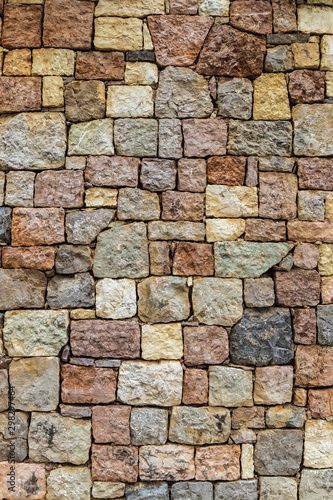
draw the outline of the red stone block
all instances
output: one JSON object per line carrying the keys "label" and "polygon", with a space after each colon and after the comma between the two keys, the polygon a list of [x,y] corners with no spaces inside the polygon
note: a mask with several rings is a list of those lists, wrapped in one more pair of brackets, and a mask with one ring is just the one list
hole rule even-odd
{"label": "red stone block", "polygon": [[296,376],[295,381],[295,386],[306,387],[318,387],[333,386],[333,346],[325,346],[313,345],[311,346],[298,346],[296,351],[295,362],[295,372]]}
{"label": "red stone block", "polygon": [[316,309],[295,309],[292,314],[293,321],[294,339],[294,343],[305,344],[316,344]]}
{"label": "red stone block", "polygon": [[298,166],[299,188],[304,189],[327,190],[333,190],[333,159],[329,158],[300,158],[298,161]]}
{"label": "red stone block", "polygon": [[187,159],[183,158],[178,161],[178,190],[182,191],[197,192],[204,192],[206,187],[206,161],[203,159]]}
{"label": "red stone block", "polygon": [[95,51],[93,52],[77,52],[76,62],[75,77],[77,79],[115,80],[124,80],[125,62],[124,53],[120,52],[101,52]]}
{"label": "red stone block", "polygon": [[163,209],[161,218],[164,220],[185,221],[183,220],[194,221],[202,221],[204,214],[204,195],[197,193],[180,192],[172,191],[162,192],[162,205]]}
{"label": "red stone block", "polygon": [[319,102],[323,100],[325,96],[325,72],[305,70],[298,70],[290,73],[288,88],[292,104],[305,103],[310,103]]}
{"label": "red stone block", "polygon": [[57,47],[81,50],[90,50],[91,48],[93,30],[94,2],[78,0],[45,0],[44,11],[43,41],[45,47]]}
{"label": "red stone block", "polygon": [[173,275],[182,275],[189,276],[193,275],[206,276],[210,276],[214,275],[214,262],[213,245],[188,242],[180,242],[175,251],[173,262]]}
{"label": "red stone block", "polygon": [[183,403],[187,405],[198,404],[207,404],[208,400],[208,375],[207,371],[198,369],[186,369],[184,373],[183,390]]}
{"label": "red stone block", "polygon": [[45,270],[50,270],[54,267],[55,255],[55,249],[51,247],[36,246],[31,248],[23,247],[4,247],[2,250],[2,264],[4,268],[24,268],[44,271]]}
{"label": "red stone block", "polygon": [[108,443],[128,445],[130,444],[130,421],[131,407],[125,406],[115,405],[113,406],[98,406],[93,408],[92,415],[92,422],[93,436],[96,443]]}
{"label": "red stone block", "polygon": [[100,481],[125,482],[131,483],[137,481],[138,473],[138,447],[130,446],[92,445],[92,479]]}
{"label": "red stone block", "polygon": [[321,292],[322,304],[332,304],[333,302],[333,276],[324,276],[326,277],[321,277]]}
{"label": "red stone block", "polygon": [[64,225],[65,211],[61,208],[16,208],[13,210],[12,227],[12,245],[17,247],[22,246],[51,245],[65,242]]}
{"label": "red stone block", "polygon": [[215,326],[202,326],[198,327],[184,327],[184,358],[186,365],[191,366],[206,364],[220,364],[228,358],[229,354],[229,348],[228,333],[224,328]]}
{"label": "red stone block", "polygon": [[265,428],[265,411],[264,407],[260,406],[253,407],[242,407],[234,409],[232,413],[232,429],[249,428],[254,428],[256,429]]}
{"label": "red stone block", "polygon": [[296,217],[297,213],[297,207],[296,202],[298,186],[297,177],[295,174],[289,174],[273,172],[261,172],[259,175],[260,188],[259,193],[259,216],[264,218],[275,219],[292,219]]}
{"label": "red stone block", "polygon": [[196,480],[201,481],[233,481],[240,478],[240,445],[219,445],[217,446],[210,446],[198,448],[196,454],[195,460],[196,468]]}
{"label": "red stone block", "polygon": [[102,156],[92,156],[87,158],[87,167],[85,171],[85,180],[95,186],[122,187],[136,187],[138,184],[138,179],[139,159],[137,158],[112,156],[114,157]]}
{"label": "red stone block", "polygon": [[75,208],[79,208],[83,206],[84,186],[83,171],[70,171],[62,170],[60,171],[45,171],[37,174],[35,180],[35,184],[34,205],[37,207],[52,207]]}
{"label": "red stone block", "polygon": [[294,269],[289,272],[276,272],[275,275],[276,300],[278,305],[285,307],[312,306],[317,305],[320,300],[320,276],[318,272],[314,270],[302,270]]}
{"label": "red stone block", "polygon": [[76,403],[80,404],[90,403],[94,404],[103,403],[109,403],[115,401],[116,389],[116,377],[115,372],[111,369],[77,366],[68,364],[62,366],[61,375],[62,382],[61,387],[61,395],[63,403]]}
{"label": "red stone block", "polygon": [[244,184],[245,173],[246,163],[246,158],[242,157],[234,157],[228,156],[224,157],[216,156],[207,159],[207,180],[209,184],[219,184],[233,186],[240,185]]}
{"label": "red stone block", "polygon": [[27,111],[37,111],[41,109],[41,77],[10,77],[2,76],[0,79],[0,113],[15,113]]}
{"label": "red stone block", "polygon": [[296,0],[272,0],[273,14],[273,23],[274,33],[284,33],[293,32],[297,31],[296,6]]}
{"label": "red stone block", "polygon": [[80,357],[84,356],[95,357],[128,358],[132,359],[140,357],[140,328],[138,323],[127,321],[99,320],[80,320],[71,322],[71,333],[70,338],[72,353],[76,356]]}
{"label": "red stone block", "polygon": [[323,419],[328,418],[333,416],[333,390],[331,387],[330,389],[316,390],[309,390],[308,398],[309,402],[309,406],[312,414],[312,418],[316,418]]}
{"label": "red stone block", "polygon": [[328,243],[333,243],[333,224],[325,222],[292,221],[287,222],[288,239],[292,241],[315,242],[320,241]]}
{"label": "red stone block", "polygon": [[11,5],[6,4],[4,10],[4,18],[2,32],[2,46],[9,49],[22,48],[37,48],[41,46],[42,16],[43,9],[41,5]]}
{"label": "red stone block", "polygon": [[170,14],[176,15],[183,14],[195,15],[197,13],[198,9],[198,0],[170,0]]}
{"label": "red stone block", "polygon": [[184,146],[185,156],[190,157],[204,157],[216,155],[226,155],[227,133],[227,125],[223,120],[215,119],[187,119],[182,121],[185,148]]}
{"label": "red stone block", "polygon": [[301,243],[296,246],[293,253],[294,265],[297,267],[305,269],[311,269],[316,268],[318,264],[319,255],[319,251],[318,246],[306,243]]}
{"label": "red stone block", "polygon": [[245,234],[245,241],[274,242],[286,241],[286,225],[284,221],[277,221],[266,219],[246,219]]}
{"label": "red stone block", "polygon": [[230,4],[230,24],[236,28],[258,34],[264,35],[272,32],[272,7],[270,2],[258,0],[236,0]]}

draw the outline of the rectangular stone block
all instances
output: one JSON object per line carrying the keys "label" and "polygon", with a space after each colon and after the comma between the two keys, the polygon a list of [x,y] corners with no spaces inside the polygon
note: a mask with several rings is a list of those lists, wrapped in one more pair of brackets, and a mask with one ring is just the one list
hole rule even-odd
{"label": "rectangular stone block", "polygon": [[115,121],[114,132],[114,138],[117,154],[124,156],[147,157],[154,157],[157,155],[158,137],[158,124],[157,120],[153,119],[138,118],[136,119],[122,118]]}
{"label": "rectangular stone block", "polygon": [[[315,468],[320,469],[333,467],[333,422],[329,422],[324,420],[308,420],[305,425],[305,430],[304,453],[303,463],[305,467]],[[325,453],[322,452],[322,447],[325,442]]]}
{"label": "rectangular stone block", "polygon": [[333,474],[332,469],[313,470],[305,469],[301,473],[300,490],[300,500],[329,500],[332,495],[333,491]]}
{"label": "rectangular stone block", "polygon": [[224,328],[215,326],[201,326],[197,327],[184,327],[184,360],[187,366],[193,366],[207,364],[220,364],[228,358],[229,352],[229,348],[228,333]]}
{"label": "rectangular stone block", "polygon": [[200,369],[191,368],[193,369],[186,369],[184,373],[183,391],[183,395],[182,400],[184,404],[208,404],[208,376],[207,371]]}
{"label": "rectangular stone block", "polygon": [[109,403],[115,401],[116,381],[116,377],[115,372],[111,369],[75,366],[67,364],[62,366],[61,375],[62,380],[61,389],[61,395],[63,403],[91,403],[95,404],[102,403]]}
{"label": "rectangular stone block", "polygon": [[172,444],[159,446],[144,446],[140,448],[140,456],[139,469],[140,479],[144,481],[180,481],[194,479],[195,475],[194,447],[190,446],[173,445]]}
{"label": "rectangular stone block", "polygon": [[21,268],[33,269],[43,271],[50,270],[54,267],[55,255],[55,249],[52,247],[36,246],[31,248],[27,247],[4,247],[2,250],[2,264],[4,268],[18,269]]}
{"label": "rectangular stone block", "polygon": [[124,78],[125,65],[124,60],[124,54],[120,52],[100,52],[96,51],[94,52],[78,52],[76,57],[75,78],[80,79],[115,80],[123,80]]}
{"label": "rectangular stone block", "polygon": [[183,341],[181,324],[176,323],[174,324],[144,325],[142,325],[142,337],[141,344],[142,352],[141,357],[146,360],[173,359],[181,359],[183,355]]}
{"label": "rectangular stone block", "polygon": [[301,5],[297,8],[298,20],[298,30],[306,33],[325,34],[333,34],[333,13],[330,7],[323,6]]}
{"label": "rectangular stone block", "polygon": [[300,158],[298,161],[298,169],[299,185],[300,189],[308,189],[333,190],[333,162],[331,159],[317,158]]}
{"label": "rectangular stone block", "polygon": [[[9,475],[12,470],[13,465],[7,462],[0,462],[0,494],[1,498],[6,498],[9,500],[15,500],[21,498],[25,498],[31,500],[44,500],[46,493],[46,483],[45,464],[16,463],[15,468],[16,478],[20,478],[20,482],[16,480],[16,487],[14,492],[8,491],[8,486]],[[33,483],[33,493],[31,493],[31,486]]]}
{"label": "rectangular stone block", "polygon": [[301,156],[329,156],[333,154],[333,145],[331,139],[333,132],[333,104],[299,104],[293,107],[292,115],[294,126],[294,154]]}
{"label": "rectangular stone block", "polygon": [[321,242],[333,243],[333,224],[326,222],[293,221],[288,221],[287,225],[288,235],[288,239],[293,241],[312,242],[323,241]]}
{"label": "rectangular stone block", "polygon": [[147,118],[154,116],[154,108],[153,91],[150,86],[136,85],[127,86],[121,85],[117,86],[108,86],[107,97],[107,102],[106,115],[113,118],[136,118],[140,117]]}
{"label": "rectangular stone block", "polygon": [[136,18],[126,18],[122,19],[118,17],[101,17],[96,19],[95,20],[95,32],[94,43],[95,49],[100,50],[131,51],[140,51],[143,47],[143,24],[141,20]]}
{"label": "rectangular stone block", "polygon": [[208,185],[206,189],[206,215],[213,217],[254,217],[258,216],[258,196],[256,187],[231,186],[219,185]]}
{"label": "rectangular stone block", "polygon": [[100,0],[96,8],[95,13],[96,16],[105,16],[128,17],[139,17],[137,18],[145,17],[152,14],[164,14],[164,0],[141,0],[133,4],[132,0],[116,0],[111,2],[111,3],[107,0]]}
{"label": "rectangular stone block", "polygon": [[85,180],[90,183],[96,186],[125,187],[136,187],[138,183],[138,176],[139,160],[136,158],[112,156],[114,157],[100,156],[96,157],[90,156],[87,161],[87,167],[85,171]]}
{"label": "rectangular stone block", "polygon": [[276,221],[265,219],[247,219],[245,227],[245,241],[277,241],[286,241],[286,223],[282,221]]}
{"label": "rectangular stone block", "polygon": [[2,76],[0,79],[0,90],[1,96],[0,113],[16,113],[30,111],[39,111],[41,108],[41,84],[42,86],[41,78],[37,77],[31,77],[17,76],[19,77]]}
{"label": "rectangular stone block", "polygon": [[232,367],[217,366],[209,367],[209,404],[213,406],[225,406],[229,407],[246,406],[253,406],[253,396],[252,398],[253,387],[252,372],[250,371]]}
{"label": "rectangular stone block", "polygon": [[96,443],[108,443],[128,445],[130,444],[130,420],[131,408],[127,406],[113,405],[115,406],[98,406],[93,408],[92,415],[92,426],[94,439]]}
{"label": "rectangular stone block", "polygon": [[4,11],[4,17],[2,39],[2,45],[8,49],[31,47],[40,47],[41,43],[42,18],[43,11],[41,6],[35,5],[6,5]]}
{"label": "rectangular stone block", "polygon": [[33,60],[32,65],[32,76],[74,76],[75,54],[73,50],[63,49],[43,48],[41,49],[34,49],[32,53]]}
{"label": "rectangular stone block", "polygon": [[0,310],[10,310],[24,308],[43,308],[45,301],[45,295],[47,282],[47,278],[42,272],[34,270],[16,269],[0,269],[0,288],[3,292],[0,298]]}
{"label": "rectangular stone block", "polygon": [[132,444],[140,446],[143,445],[162,445],[166,443],[168,435],[168,411],[154,408],[132,408],[131,413],[130,425]]}
{"label": "rectangular stone block", "polygon": [[13,210],[12,231],[12,246],[19,246],[51,245],[64,242],[65,238],[64,233],[64,219],[65,213],[63,208],[17,208]]}
{"label": "rectangular stone block", "polygon": [[195,461],[196,469],[196,479],[200,481],[234,481],[240,478],[240,445],[221,445],[219,446],[214,446],[202,447],[197,449]]}
{"label": "rectangular stone block", "polygon": [[122,446],[96,445],[92,444],[92,480],[119,482],[133,483],[137,481],[138,473],[138,448],[131,446]]}
{"label": "rectangular stone block", "polygon": [[275,276],[275,283],[277,304],[284,307],[313,306],[318,304],[320,300],[320,276],[318,272],[314,270],[300,270],[294,269],[289,272],[277,272]]}
{"label": "rectangular stone block", "polygon": [[35,181],[34,203],[35,207],[52,207],[75,208],[83,207],[84,184],[83,173],[79,171],[68,171],[51,172],[41,172],[37,174]]}
{"label": "rectangular stone block", "polygon": [[183,221],[175,222],[156,221],[148,223],[148,235],[150,240],[161,240],[200,241],[204,241],[205,237],[205,226],[203,223],[189,222]]}
{"label": "rectangular stone block", "polygon": [[295,385],[302,387],[328,387],[333,385],[333,347],[329,346],[324,346],[314,345],[312,346],[298,346],[296,351],[295,360]]}

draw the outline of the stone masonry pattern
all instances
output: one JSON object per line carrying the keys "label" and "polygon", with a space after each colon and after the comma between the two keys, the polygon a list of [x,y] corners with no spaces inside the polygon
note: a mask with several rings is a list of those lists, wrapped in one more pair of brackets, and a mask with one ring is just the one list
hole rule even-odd
{"label": "stone masonry pattern", "polygon": [[333,0],[0,0],[0,500],[333,500]]}

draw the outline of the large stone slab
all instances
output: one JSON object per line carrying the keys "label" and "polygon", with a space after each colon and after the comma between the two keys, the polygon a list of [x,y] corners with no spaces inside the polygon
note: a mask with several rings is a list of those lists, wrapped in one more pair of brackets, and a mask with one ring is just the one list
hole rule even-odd
{"label": "large stone slab", "polygon": [[301,156],[331,156],[333,153],[333,144],[331,139],[333,132],[333,104],[299,104],[293,108],[292,114],[294,125],[294,154]]}
{"label": "large stone slab", "polygon": [[0,288],[2,291],[0,298],[0,310],[9,310],[23,308],[41,308],[44,306],[47,281],[44,273],[35,270],[15,269],[0,269]]}
{"label": "large stone slab", "polygon": [[25,113],[7,116],[3,115],[0,118],[0,170],[40,170],[61,168],[65,162],[65,156],[67,136],[65,120],[63,113],[49,112],[41,113]]}

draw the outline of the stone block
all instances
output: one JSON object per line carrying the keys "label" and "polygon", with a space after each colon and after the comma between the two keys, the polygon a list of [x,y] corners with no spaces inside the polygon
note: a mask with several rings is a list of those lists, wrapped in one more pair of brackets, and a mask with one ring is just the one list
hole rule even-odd
{"label": "stone block", "polygon": [[141,357],[146,360],[173,359],[181,359],[183,356],[183,341],[181,324],[177,323],[172,324],[142,325],[141,347],[142,351]]}
{"label": "stone block", "polygon": [[112,156],[113,157],[103,156],[92,156],[87,158],[87,166],[85,170],[85,180],[95,186],[124,187],[136,187],[138,183],[138,176],[139,160],[136,158],[131,158]]}
{"label": "stone block", "polygon": [[42,18],[43,8],[38,5],[6,5],[4,11],[4,18],[2,32],[2,45],[7,49],[40,47],[41,45]]}
{"label": "stone block", "polygon": [[68,155],[112,155],[115,153],[113,143],[113,120],[106,118],[108,119],[95,120],[87,122],[75,124],[70,127],[68,141]]}
{"label": "stone block", "polygon": [[291,100],[293,104],[306,103],[313,103],[323,101],[325,94],[325,73],[319,71],[297,70],[290,74],[288,87]]}
{"label": "stone block", "polygon": [[294,221],[290,221],[287,225],[288,233],[288,240],[307,242],[314,242],[321,241],[331,243],[333,242],[333,233],[331,223],[320,222]]}
{"label": "stone block", "polygon": [[158,127],[157,120],[140,118],[136,119],[130,119],[126,118],[116,120],[114,128],[114,138],[117,154],[123,156],[146,157],[155,157],[157,153],[157,145]]}
{"label": "stone block", "polygon": [[253,388],[252,373],[253,372],[237,368],[220,366],[209,367],[209,404],[213,406],[225,406],[229,407],[246,406],[252,406],[253,404],[252,394]]}
{"label": "stone block", "polygon": [[151,191],[163,191],[176,189],[176,162],[172,160],[162,159],[143,159],[141,165],[141,170],[140,179],[143,189],[147,189]]}
{"label": "stone block", "polygon": [[305,269],[312,269],[317,267],[319,255],[319,251],[317,246],[305,243],[300,243],[295,247],[293,257],[295,267],[299,267]]}
{"label": "stone block", "polygon": [[204,192],[206,187],[206,163],[204,159],[191,159],[183,158],[178,161],[178,191],[200,192]]}
{"label": "stone block", "polygon": [[318,343],[322,345],[333,345],[333,305],[318,305],[317,310],[317,316],[318,338]]}
{"label": "stone block", "polygon": [[90,270],[92,266],[92,262],[91,251],[89,247],[85,246],[63,245],[58,249],[57,255],[55,260],[55,264],[57,273],[62,274],[74,274],[78,272],[86,272]]}
{"label": "stone block", "polygon": [[150,482],[140,482],[126,488],[126,500],[169,500],[169,491],[168,484],[164,482],[148,483]]}
{"label": "stone block", "polygon": [[318,266],[319,272],[322,276],[329,275],[329,276],[333,274],[333,245],[329,244],[323,244],[319,246],[319,261]]}
{"label": "stone block", "polygon": [[132,483],[136,482],[138,475],[138,448],[130,446],[92,445],[92,476],[93,480],[119,482],[127,482]]}
{"label": "stone block", "polygon": [[212,245],[187,242],[177,244],[178,245],[175,251],[173,261],[173,275],[189,275],[210,276],[214,274],[214,264],[213,249]]}
{"label": "stone block", "polygon": [[177,483],[174,483],[171,488],[171,494],[173,500],[213,500],[213,484],[206,482],[181,482]]}
{"label": "stone block", "polygon": [[168,118],[164,119],[159,119],[159,136],[158,153],[159,157],[164,158],[173,158],[177,159],[183,157],[183,139],[181,122],[182,121],[174,118]]}
{"label": "stone block", "polygon": [[111,3],[107,0],[101,0],[98,4],[95,11],[95,16],[105,16],[130,17],[139,17],[137,18],[145,17],[152,14],[164,14],[164,4],[163,0],[142,0],[137,4],[133,4],[132,0],[116,0]]}
{"label": "stone block", "polygon": [[172,191],[168,191],[162,194],[162,219],[167,220],[182,220],[199,221],[203,219],[204,211],[204,195],[199,193],[193,193]]}
{"label": "stone block", "polygon": [[34,270],[16,269],[0,269],[0,288],[4,291],[0,299],[0,310],[9,310],[23,308],[43,308],[45,301],[45,295],[47,280],[45,276],[42,272]]}
{"label": "stone block", "polygon": [[42,48],[40,49],[34,49],[32,53],[33,58],[32,67],[32,76],[74,76],[75,54],[73,50],[48,48]]}
{"label": "stone block", "polygon": [[92,409],[92,427],[94,439],[96,443],[111,443],[116,444],[129,445],[131,440],[130,437],[130,422],[131,408],[127,406],[114,405],[116,406],[97,406]]}
{"label": "stone block", "polygon": [[225,121],[218,119],[207,119],[203,120],[193,118],[193,119],[184,120],[182,124],[184,137],[184,155],[187,157],[204,157],[216,155],[226,155],[227,133],[227,127]]}
{"label": "stone block", "polygon": [[325,71],[329,70],[329,71],[333,70],[333,36],[329,35],[324,35],[321,40],[321,62],[320,69]]}
{"label": "stone block", "polygon": [[255,404],[269,405],[280,404],[291,402],[292,398],[293,380],[293,366],[269,366],[257,368],[255,374],[256,376],[254,388],[254,398]]}
{"label": "stone block", "polygon": [[53,207],[74,208],[83,207],[83,202],[84,186],[83,173],[79,171],[68,171],[61,171],[55,172],[49,171],[41,172],[36,175],[35,183],[34,202],[35,207]]}
{"label": "stone block", "polygon": [[312,309],[293,309],[293,320],[294,340],[296,343],[305,344],[316,344],[316,313],[315,309],[311,308]]}
{"label": "stone block", "polygon": [[91,477],[91,470],[87,467],[65,467],[54,469],[52,469],[47,479],[47,496],[48,500],[71,500],[74,494],[77,500],[87,500],[90,494],[92,484]]}
{"label": "stone block", "polygon": [[22,268],[32,269],[44,271],[45,270],[50,270],[54,267],[55,255],[55,250],[53,247],[36,246],[32,247],[4,247],[2,250],[2,264],[4,268],[13,268],[17,269]]}
{"label": "stone block", "polygon": [[88,80],[94,79],[101,80],[123,80],[124,78],[125,69],[124,54],[121,52],[101,52],[95,51],[93,52],[78,52],[76,57],[75,78],[79,80],[81,79]]}
{"label": "stone block", "polygon": [[205,226],[203,223],[199,223],[183,221],[175,222],[156,221],[154,222],[148,223],[148,234],[150,240],[164,240],[195,241],[205,241]]}
{"label": "stone block", "polygon": [[295,65],[295,69],[319,69],[320,56],[319,43],[292,43],[291,48],[293,54]]}
{"label": "stone block", "polygon": [[332,104],[299,104],[293,108],[294,136],[294,154],[301,156],[330,156],[333,152],[333,146],[330,141],[333,130],[333,121]]}
{"label": "stone block", "polygon": [[318,158],[300,158],[298,162],[298,167],[299,187],[302,189],[306,189],[329,190],[333,189],[332,161],[330,159]]}
{"label": "stone block", "polygon": [[55,108],[64,106],[63,85],[63,81],[62,77],[58,76],[44,76],[43,79],[43,88],[42,99],[43,107],[55,107]]}
{"label": "stone block", "polygon": [[130,118],[147,117],[145,118],[153,117],[154,113],[153,91],[150,86],[136,85],[126,86],[120,85],[118,86],[109,86],[107,93],[107,101],[106,116],[114,118]]}
{"label": "stone block", "polygon": [[[329,422],[324,420],[308,420],[305,425],[305,431],[304,452],[303,465],[306,467],[321,469],[326,468],[331,468],[333,463],[333,422]],[[323,445],[324,447],[324,454],[323,451]]]}
{"label": "stone block", "polygon": [[246,498],[246,500],[257,500],[258,495],[257,488],[257,480],[253,480],[249,481],[239,480],[240,481],[226,482],[222,482],[217,484],[215,490],[215,496],[216,500],[222,500],[226,499],[231,500],[241,500],[242,498]]}
{"label": "stone block", "polygon": [[257,407],[245,407],[235,408],[232,413],[232,429],[238,429],[246,427],[250,428],[255,429],[265,428],[265,409],[259,406]]}
{"label": "stone block", "polygon": [[276,219],[294,219],[297,213],[296,204],[297,192],[298,188],[297,177],[295,174],[271,172],[260,172],[259,177],[260,184],[259,197],[259,216],[263,218]]}
{"label": "stone block", "polygon": [[150,268],[150,274],[155,275],[161,276],[171,274],[170,249],[169,242],[150,242],[149,246]]}
{"label": "stone block", "polygon": [[174,15],[185,14],[194,15],[192,14],[197,14],[198,8],[198,4],[197,0],[170,0],[170,14]]}
{"label": "stone block", "polygon": [[207,182],[210,184],[219,184],[232,186],[243,185],[245,176],[246,158],[236,158],[227,156],[225,157],[214,156],[207,159]]}
{"label": "stone block", "polygon": [[[125,81],[126,85],[152,85],[158,83],[158,69],[157,65],[147,62],[126,62]],[[122,79],[121,77],[117,79]]]}
{"label": "stone block", "polygon": [[245,231],[246,224],[244,219],[217,219],[206,219],[206,237],[208,242],[212,242],[231,241],[238,239]]}
{"label": "stone block", "polygon": [[12,231],[12,246],[32,246],[44,244],[49,245],[56,243],[62,243],[64,240],[64,210],[61,208],[16,208],[13,210]]}
{"label": "stone block", "polygon": [[286,33],[290,32],[297,31],[296,5],[294,0],[286,0],[288,1],[280,0],[272,0],[273,14],[273,25],[275,33]]}
{"label": "stone block", "polygon": [[278,406],[269,408],[266,414],[266,423],[268,427],[279,428],[287,427],[296,428],[303,428],[306,418],[305,409],[301,407],[288,405],[283,406]]}
{"label": "stone block", "polygon": [[95,19],[95,28],[94,45],[96,50],[131,51],[140,51],[143,47],[143,41],[142,30],[143,24],[141,20],[136,18],[126,18],[122,19],[118,17],[102,17]]}
{"label": "stone block", "polygon": [[95,292],[93,279],[89,273],[81,273],[71,276],[56,275],[48,282],[47,299],[49,306],[55,309],[68,308],[90,307],[95,304]]}
{"label": "stone block", "polygon": [[144,446],[140,448],[140,458],[139,467],[140,479],[144,481],[176,481],[189,480],[195,478],[194,448],[190,446],[174,445],[170,444],[159,446]]}
{"label": "stone block", "polygon": [[3,68],[3,75],[10,76],[31,76],[31,50],[23,48],[10,51],[6,53]]}
{"label": "stone block", "polygon": [[284,307],[311,306],[317,305],[320,299],[320,277],[318,272],[314,270],[302,270],[294,269],[289,272],[276,272],[275,277],[275,285],[277,304]]}
{"label": "stone block", "polygon": [[283,45],[279,45],[275,47],[268,48],[265,61],[265,72],[283,72],[292,71],[294,68],[294,61],[292,52],[290,47]]}
{"label": "stone block", "polygon": [[197,327],[184,327],[184,360],[187,366],[193,366],[205,364],[222,364],[228,357],[229,352],[228,337],[227,331],[223,328],[215,326],[201,326]]}
{"label": "stone block", "polygon": [[132,408],[130,421],[130,425],[132,444],[140,446],[143,445],[162,445],[166,443],[168,434],[168,414],[167,410],[151,408]]}
{"label": "stone block", "polygon": [[254,82],[253,109],[253,116],[254,120],[290,120],[291,117],[286,77],[283,73],[268,73],[260,75]]}
{"label": "stone block", "polygon": [[304,469],[301,474],[300,489],[299,491],[300,495],[300,500],[329,500],[332,494],[333,490],[333,474],[331,469],[314,470]]}
{"label": "stone block", "polygon": [[297,500],[297,484],[296,480],[292,478],[280,477],[260,477],[260,498],[264,500],[279,500],[283,498],[286,500]]}
{"label": "stone block", "polygon": [[322,418],[320,419],[328,418],[333,416],[333,389],[322,389],[320,390],[309,390],[308,397],[309,395],[309,406],[313,418]]}
{"label": "stone block", "polygon": [[327,277],[322,277],[321,280],[321,300],[323,304],[329,304],[333,303],[333,280],[331,276]]}
{"label": "stone block", "polygon": [[253,87],[251,81],[247,79],[233,78],[234,79],[221,78],[218,83],[217,90],[217,97],[218,115],[229,118],[242,119],[250,119],[252,114],[252,101]]}
{"label": "stone block", "polygon": [[136,294],[136,285],[134,280],[126,279],[116,279],[104,278],[96,283],[96,314],[98,317],[117,320],[133,317],[137,313]]}
{"label": "stone block", "polygon": [[75,81],[68,83],[65,87],[64,95],[65,101],[65,113],[67,120],[74,123],[88,121],[94,119],[101,119],[105,117],[105,86],[103,82],[95,80],[90,80],[86,81]]}
{"label": "stone block", "polygon": [[234,218],[241,217],[258,217],[258,201],[257,188],[253,187],[234,186],[214,185],[208,185],[206,189],[206,216],[211,217],[230,217]]}
{"label": "stone block", "polygon": [[102,230],[107,228],[114,216],[114,211],[104,208],[94,210],[86,210],[69,212],[66,216],[66,224],[67,242],[74,244],[89,244],[96,239],[98,235]]}
{"label": "stone block", "polygon": [[304,5],[300,5],[297,10],[298,18],[298,30],[302,32],[308,33],[321,34],[333,34],[333,15],[332,11],[330,7],[320,6]]}
{"label": "stone block", "polygon": [[106,498],[110,499],[114,498],[123,497],[125,490],[125,484],[121,483],[106,481],[94,481],[92,491],[93,498],[100,498],[98,499]]}
{"label": "stone block", "polygon": [[188,405],[193,404],[208,404],[208,375],[206,370],[194,369],[186,369],[184,373],[183,393],[183,397],[182,399],[183,403]]}
{"label": "stone block", "polygon": [[294,476],[300,469],[302,460],[303,446],[303,433],[299,430],[265,430],[259,432],[255,449],[254,463],[256,472],[261,475],[272,476]]}
{"label": "stone block", "polygon": [[245,241],[277,241],[277,242],[286,240],[286,227],[285,222],[281,221],[276,221],[265,219],[247,219],[245,226]]}
{"label": "stone block", "polygon": [[0,392],[1,398],[0,407],[1,411],[4,411],[8,409],[8,398],[9,392],[8,375],[8,371],[4,369],[0,369]]}
{"label": "stone block", "polygon": [[117,215],[120,220],[151,220],[158,219],[160,215],[160,204],[158,195],[147,190],[142,190],[138,188],[124,188],[119,190],[118,205]]}
{"label": "stone block", "polygon": [[0,207],[0,243],[3,244],[10,244],[11,240],[12,218],[12,211],[10,208],[6,207]]}
{"label": "stone block", "polygon": [[61,375],[62,382],[61,387],[61,395],[63,403],[89,403],[93,404],[108,403],[115,401],[116,383],[116,377],[115,372],[111,369],[80,366],[66,364],[62,366]]}
{"label": "stone block", "polygon": [[0,113],[16,113],[28,111],[39,111],[41,108],[41,78],[37,77],[29,77],[19,76],[15,77],[7,76],[2,76],[0,79],[0,90],[2,97],[0,108]]}
{"label": "stone block", "polygon": [[257,34],[264,35],[272,32],[272,7],[268,1],[262,1],[258,2],[254,0],[237,0],[236,3],[232,3],[230,6],[230,24],[236,28]]}
{"label": "stone block", "polygon": [[333,363],[332,361],[333,347],[328,346],[324,347],[316,345],[311,346],[298,346],[296,351],[295,362],[295,372],[296,376],[295,381],[295,386],[306,387],[320,387],[331,386],[333,378],[332,371]]}
{"label": "stone block", "polygon": [[[14,493],[14,496],[8,489],[8,477],[10,474],[12,465],[7,462],[0,462],[0,495],[4,498],[8,498],[8,500],[15,500],[15,498],[24,498],[36,500],[44,500],[46,493],[46,482],[45,465],[41,464],[21,463],[15,463],[15,471],[17,475],[21,479],[16,486]],[[31,496],[31,485],[33,485],[33,496]]]}
{"label": "stone block", "polygon": [[240,478],[240,446],[236,445],[219,445],[213,446],[202,447],[197,449],[195,461],[196,467],[196,479],[200,481],[234,481]]}
{"label": "stone block", "polygon": [[85,206],[88,207],[98,208],[102,207],[106,207],[117,208],[117,200],[118,194],[117,190],[108,188],[101,188],[97,187],[95,188],[90,188],[85,191]]}
{"label": "stone block", "polygon": [[246,279],[244,282],[244,300],[247,307],[255,307],[259,308],[266,307],[270,307],[274,305],[275,300],[274,285],[274,281],[270,278],[259,278],[255,279]]}

